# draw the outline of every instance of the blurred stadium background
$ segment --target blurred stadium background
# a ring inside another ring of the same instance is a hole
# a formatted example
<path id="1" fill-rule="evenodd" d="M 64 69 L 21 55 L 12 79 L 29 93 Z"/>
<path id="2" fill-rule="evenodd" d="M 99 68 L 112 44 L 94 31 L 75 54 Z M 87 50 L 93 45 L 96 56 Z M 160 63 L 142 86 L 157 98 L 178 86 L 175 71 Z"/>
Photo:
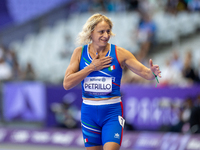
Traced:
<path id="1" fill-rule="evenodd" d="M 75 47 L 76 38 L 86 20 L 94 13 L 101 13 L 109 17 L 114 23 L 113 31 L 117 36 L 110 38 L 110 42 L 131 51 L 139 61 L 148 66 L 148 60 L 152 57 L 154 64 L 159 64 L 162 72 L 162 77 L 159 81 L 158 87 L 155 89 L 156 81 L 147 81 L 130 72 L 125 68 L 123 74 L 121 89 L 126 122 L 121 150 L 144 150 L 148 149 L 157 150 L 200 150 L 200 144 L 200 26 L 200 0 L 79 0 L 1 0 L 0 3 L 0 150 L 51 150 L 55 149 L 60 150 L 64 149 L 73 150 L 84 149 L 80 125 L 81 90 L 79 85 L 71 90 L 65 91 L 62 86 L 62 81 L 72 53 Z"/>

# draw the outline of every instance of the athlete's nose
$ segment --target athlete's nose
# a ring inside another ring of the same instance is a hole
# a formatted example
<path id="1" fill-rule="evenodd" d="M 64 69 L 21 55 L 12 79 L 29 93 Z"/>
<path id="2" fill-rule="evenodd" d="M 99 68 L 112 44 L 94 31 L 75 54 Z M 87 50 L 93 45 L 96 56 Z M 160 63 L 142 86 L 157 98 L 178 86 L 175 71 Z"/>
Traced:
<path id="1" fill-rule="evenodd" d="M 110 37 L 109 36 L 109 33 L 105 32 L 104 32 L 103 36 L 106 38 Z"/>

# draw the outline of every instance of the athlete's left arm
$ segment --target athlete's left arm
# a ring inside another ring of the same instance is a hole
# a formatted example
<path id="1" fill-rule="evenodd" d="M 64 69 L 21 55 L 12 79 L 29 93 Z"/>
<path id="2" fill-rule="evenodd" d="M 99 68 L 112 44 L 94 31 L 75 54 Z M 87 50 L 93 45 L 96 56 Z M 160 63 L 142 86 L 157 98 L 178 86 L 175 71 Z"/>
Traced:
<path id="1" fill-rule="evenodd" d="M 125 66 L 133 72 L 142 77 L 148 80 L 152 80 L 156 78 L 155 77 L 154 74 L 160 77 L 161 79 L 161 71 L 159 70 L 159 66 L 157 65 L 153 65 L 153 61 L 151 59 L 149 60 L 150 68 L 149 68 L 145 66 L 137 60 L 133 54 L 127 50 L 123 48 L 119 47 L 117 47 L 117 55 L 120 63 L 123 69 L 124 65 Z"/>

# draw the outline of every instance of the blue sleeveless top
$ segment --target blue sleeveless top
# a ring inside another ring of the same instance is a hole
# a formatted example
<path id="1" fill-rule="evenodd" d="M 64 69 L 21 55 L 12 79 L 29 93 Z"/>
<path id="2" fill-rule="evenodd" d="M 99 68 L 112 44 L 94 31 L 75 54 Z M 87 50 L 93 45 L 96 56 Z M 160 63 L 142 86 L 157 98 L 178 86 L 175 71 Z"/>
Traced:
<path id="1" fill-rule="evenodd" d="M 82 86 L 82 97 L 85 98 L 109 98 L 119 96 L 121 96 L 120 91 L 120 85 L 122 74 L 122 69 L 119 63 L 116 52 L 116 46 L 112 44 L 111 43 L 110 49 L 106 55 L 106 56 L 110 56 L 113 58 L 112 63 L 111 63 L 109 68 L 105 68 L 101 70 L 92 72 L 81 82 Z M 81 70 L 88 66 L 92 61 L 92 59 L 89 53 L 88 46 L 89 45 L 84 45 L 82 49 L 82 53 L 79 67 L 80 69 Z"/>

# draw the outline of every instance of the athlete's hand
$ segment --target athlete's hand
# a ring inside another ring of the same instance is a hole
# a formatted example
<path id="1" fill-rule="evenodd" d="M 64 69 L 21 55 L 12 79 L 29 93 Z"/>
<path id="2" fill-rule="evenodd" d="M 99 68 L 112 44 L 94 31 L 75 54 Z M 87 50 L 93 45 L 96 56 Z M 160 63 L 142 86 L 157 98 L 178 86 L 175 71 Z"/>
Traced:
<path id="1" fill-rule="evenodd" d="M 161 79 L 161 72 L 158 65 L 153 65 L 153 62 L 151 58 L 149 61 L 151 71 L 156 75 L 160 77 Z"/>
<path id="2" fill-rule="evenodd" d="M 110 65 L 112 61 L 112 57 L 108 56 L 107 57 L 99 58 L 99 56 L 97 53 L 95 57 L 94 57 L 92 62 L 91 65 L 94 65 L 95 71 L 97 71 L 101 70 L 105 68 L 108 68 Z"/>

